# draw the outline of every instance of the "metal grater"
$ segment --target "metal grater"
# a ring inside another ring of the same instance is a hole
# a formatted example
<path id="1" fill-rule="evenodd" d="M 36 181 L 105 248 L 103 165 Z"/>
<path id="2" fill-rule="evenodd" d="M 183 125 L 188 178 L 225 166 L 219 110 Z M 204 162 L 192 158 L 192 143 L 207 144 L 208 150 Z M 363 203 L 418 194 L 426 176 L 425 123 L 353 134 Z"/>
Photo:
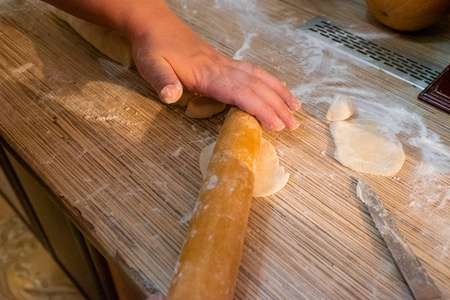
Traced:
<path id="1" fill-rule="evenodd" d="M 336 23 L 319 16 L 305 23 L 300 29 L 324 41 L 332 41 L 344 45 L 341 49 L 361 59 L 366 63 L 382 70 L 414 85 L 421 88 L 425 88 L 442 72 L 443 68 L 437 66 L 412 56 L 400 54 L 379 45 L 356 35 L 339 27 Z"/>

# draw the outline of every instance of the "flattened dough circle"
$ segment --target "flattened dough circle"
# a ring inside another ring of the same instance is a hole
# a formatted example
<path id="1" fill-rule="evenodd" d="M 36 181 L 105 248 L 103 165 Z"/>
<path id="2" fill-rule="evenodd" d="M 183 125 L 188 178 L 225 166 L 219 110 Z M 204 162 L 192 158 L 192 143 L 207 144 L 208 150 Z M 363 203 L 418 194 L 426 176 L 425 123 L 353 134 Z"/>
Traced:
<path id="1" fill-rule="evenodd" d="M 341 164 L 355 171 L 376 175 L 389 176 L 395 175 L 402 167 L 405 160 L 405 156 L 402 145 L 397 139 L 394 133 L 388 127 L 376 122 L 365 120 L 353 120 L 347 121 L 334 122 L 330 126 L 330 130 L 336 146 L 335 157 Z"/>
<path id="2" fill-rule="evenodd" d="M 279 159 L 275 149 L 270 142 L 263 138 L 261 142 L 261 153 L 256 165 L 255 184 L 253 193 L 253 197 L 262 197 L 271 195 L 282 189 L 287 183 L 290 176 L 283 167 L 279 165 Z M 200 168 L 202 175 L 205 176 L 208 164 L 214 149 L 215 143 L 213 143 L 202 149 L 199 160 Z"/>

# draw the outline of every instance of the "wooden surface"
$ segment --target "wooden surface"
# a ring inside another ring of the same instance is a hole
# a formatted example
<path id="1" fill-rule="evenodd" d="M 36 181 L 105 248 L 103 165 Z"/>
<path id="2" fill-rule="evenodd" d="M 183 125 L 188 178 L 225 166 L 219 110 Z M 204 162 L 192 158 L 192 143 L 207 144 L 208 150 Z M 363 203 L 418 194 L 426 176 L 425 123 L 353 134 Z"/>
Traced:
<path id="1" fill-rule="evenodd" d="M 275 196 L 253 200 L 235 299 L 413 299 L 364 205 L 355 196 L 355 178 L 361 177 L 377 192 L 412 248 L 446 297 L 450 299 L 450 203 L 449 198 L 450 170 L 449 116 L 416 99 L 420 89 L 366 65 L 335 48 L 295 30 L 307 20 L 317 15 L 324 15 L 373 41 L 422 58 L 444 68 L 450 61 L 450 21 L 448 17 L 432 29 L 413 34 L 399 35 L 380 26 L 367 13 L 363 1 L 262 0 L 258 1 L 173 1 L 169 4 L 191 27 L 224 53 L 260 65 L 283 81 L 304 103 L 302 111 L 296 113 L 302 123 L 299 130 L 279 133 L 264 131 L 264 137 L 272 142 L 279 153 L 281 162 L 292 175 L 287 187 Z M 129 71 L 111 62 L 50 13 L 47 6 L 38 1 L 0 0 L 0 138 L 54 196 L 57 204 L 109 261 L 114 263 L 144 292 L 155 288 L 166 292 L 180 251 L 201 182 L 198 160 L 200 150 L 216 138 L 225 114 L 206 120 L 192 120 L 183 115 L 183 108 L 162 105 L 148 84 L 134 71 Z M 333 158 L 334 146 L 325 117 L 329 102 L 336 93 L 352 95 L 360 117 L 389 123 L 403 144 L 407 158 L 403 169 L 394 177 L 365 176 L 343 167 Z"/>

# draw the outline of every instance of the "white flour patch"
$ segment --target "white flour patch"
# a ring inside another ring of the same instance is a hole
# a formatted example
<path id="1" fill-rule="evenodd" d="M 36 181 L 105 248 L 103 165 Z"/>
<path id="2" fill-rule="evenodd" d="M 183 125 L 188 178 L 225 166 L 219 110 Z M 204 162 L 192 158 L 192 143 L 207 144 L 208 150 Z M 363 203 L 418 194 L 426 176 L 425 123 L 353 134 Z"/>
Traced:
<path id="1" fill-rule="evenodd" d="M 294 53 L 301 53 L 300 64 L 303 68 L 300 70 L 307 76 L 302 76 L 301 82 L 291 90 L 292 94 L 303 101 L 302 102 L 313 105 L 323 102 L 331 103 L 336 93 L 353 95 L 348 87 L 344 92 L 338 90 L 344 88 L 340 85 L 345 83 L 344 76 L 349 74 L 346 65 L 339 63 L 335 52 L 331 48 L 331 47 L 323 42 L 300 32 L 298 34 L 303 43 L 288 50 Z M 320 70 L 321 76 L 320 80 L 310 75 Z"/>
<path id="2" fill-rule="evenodd" d="M 28 70 L 34 66 L 35 65 L 31 63 L 27 63 L 15 69 L 12 69 L 11 72 L 13 75 L 18 75 L 23 73 Z"/>
<path id="3" fill-rule="evenodd" d="M 360 37 L 369 40 L 386 39 L 390 39 L 395 38 L 400 35 L 396 34 L 394 34 L 381 32 L 369 33 L 363 33 L 357 32 L 359 33 L 355 33 Z"/>
<path id="4" fill-rule="evenodd" d="M 448 246 L 450 243 L 450 231 L 443 228 L 450 228 L 450 219 L 448 215 L 450 199 L 450 186 L 443 183 L 450 173 L 442 173 L 431 164 L 422 161 L 415 169 L 414 177 L 412 181 L 407 184 L 410 191 L 409 195 L 411 202 L 407 205 L 412 214 L 416 214 L 429 221 L 437 228 L 434 232 L 440 242 L 434 247 L 442 258 L 450 255 Z"/>
<path id="5" fill-rule="evenodd" d="M 327 57 L 324 52 L 325 47 L 324 43 L 316 39 L 306 39 L 307 44 L 303 46 L 304 48 L 300 50 L 302 54 L 302 59 L 299 64 L 302 65 L 304 73 L 308 76 L 312 73 L 318 70 L 324 61 Z M 290 49 L 291 51 L 296 48 L 295 47 Z M 295 50 L 299 52 L 299 49 Z M 328 65 L 333 65 L 332 63 Z"/>
<path id="6" fill-rule="evenodd" d="M 157 186 L 162 189 L 167 190 L 168 186 L 168 182 L 166 181 L 153 181 L 153 184 Z"/>
<path id="7" fill-rule="evenodd" d="M 173 157 L 178 157 L 180 154 L 183 148 L 184 147 L 179 147 L 179 148 L 175 150 L 172 154 Z"/>
<path id="8" fill-rule="evenodd" d="M 145 62 L 148 58 L 148 55 L 149 51 L 148 47 L 141 47 L 136 50 L 136 59 L 139 61 Z"/>
<path id="9" fill-rule="evenodd" d="M 250 33 L 245 35 L 245 39 L 243 44 L 241 48 L 237 51 L 236 52 L 233 58 L 234 59 L 238 60 L 242 60 L 243 59 L 243 55 L 242 53 L 246 50 L 250 48 L 250 44 L 252 39 L 258 35 L 255 33 Z"/>
<path id="10" fill-rule="evenodd" d="M 447 174 L 442 174 L 432 165 L 423 162 L 415 169 L 415 176 L 413 180 L 410 184 L 411 193 L 409 195 L 412 200 L 408 206 L 413 208 L 422 209 L 428 207 L 435 207 L 438 209 L 443 209 L 445 208 L 450 197 L 450 187 L 447 185 L 443 185 L 439 183 L 443 181 L 444 177 L 449 175 Z"/>
<path id="11" fill-rule="evenodd" d="M 422 149 L 422 161 L 426 164 L 432 166 L 439 172 L 445 174 L 450 174 L 450 148 L 440 143 L 440 137 L 434 133 L 427 131 L 425 125 L 423 125 L 424 132 L 418 137 L 413 137 L 408 140 L 409 144 Z"/>
<path id="12" fill-rule="evenodd" d="M 223 9 L 234 10 L 244 12 L 250 12 L 248 13 L 254 12 L 258 10 L 256 3 L 254 0 L 245 0 L 241 1 L 229 0 L 216 0 L 214 1 L 215 5 L 215 9 L 219 9 L 217 10 Z"/>
<path id="13" fill-rule="evenodd" d="M 178 223 L 181 224 L 187 224 L 190 220 L 192 218 L 192 214 L 186 214 L 184 215 L 180 218 L 180 219 Z"/>
<path id="14" fill-rule="evenodd" d="M 208 180 L 206 187 L 207 190 L 213 189 L 217 185 L 218 179 L 216 175 L 212 175 Z"/>

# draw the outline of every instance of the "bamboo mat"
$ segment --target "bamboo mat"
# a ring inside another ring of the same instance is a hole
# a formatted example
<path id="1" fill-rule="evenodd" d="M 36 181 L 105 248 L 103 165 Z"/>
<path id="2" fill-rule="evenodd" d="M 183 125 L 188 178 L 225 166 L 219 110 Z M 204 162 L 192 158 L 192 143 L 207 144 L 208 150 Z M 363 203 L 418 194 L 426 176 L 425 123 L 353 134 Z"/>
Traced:
<path id="1" fill-rule="evenodd" d="M 417 100 L 420 89 L 363 63 L 337 49 L 299 31 L 300 26 L 315 15 L 324 15 L 373 41 L 387 44 L 393 49 L 414 55 L 442 67 L 449 63 L 450 34 L 449 17 L 432 30 L 402 36 L 381 26 L 368 15 L 363 1 L 202 1 L 168 1 L 178 15 L 209 42 L 225 54 L 260 65 L 284 82 L 303 102 L 303 109 L 295 115 L 302 121 L 297 131 L 264 132 L 264 137 L 273 143 L 279 154 L 281 163 L 292 175 L 287 187 L 273 197 L 254 198 L 235 299 L 413 299 L 411 294 L 365 208 L 355 195 L 356 179 L 363 178 L 379 195 L 412 248 L 446 297 L 450 299 L 450 207 L 449 194 L 450 144 L 449 115 Z M 161 105 L 151 87 L 134 71 L 127 70 L 112 62 L 88 44 L 64 23 L 48 12 L 48 6 L 38 1 L 13 1 L 0 1 L 0 134 L 2 142 L 39 180 L 54 197 L 55 202 L 109 261 L 116 264 L 145 292 L 156 288 L 166 292 L 182 245 L 201 181 L 198 160 L 201 149 L 215 140 L 226 115 L 222 114 L 207 120 L 193 120 L 184 116 L 182 107 Z M 376 119 L 391 126 L 403 144 L 407 158 L 403 169 L 394 177 L 366 176 L 345 168 L 333 158 L 334 145 L 324 116 L 331 100 L 336 93 L 351 95 L 359 111 L 358 118 Z"/>

